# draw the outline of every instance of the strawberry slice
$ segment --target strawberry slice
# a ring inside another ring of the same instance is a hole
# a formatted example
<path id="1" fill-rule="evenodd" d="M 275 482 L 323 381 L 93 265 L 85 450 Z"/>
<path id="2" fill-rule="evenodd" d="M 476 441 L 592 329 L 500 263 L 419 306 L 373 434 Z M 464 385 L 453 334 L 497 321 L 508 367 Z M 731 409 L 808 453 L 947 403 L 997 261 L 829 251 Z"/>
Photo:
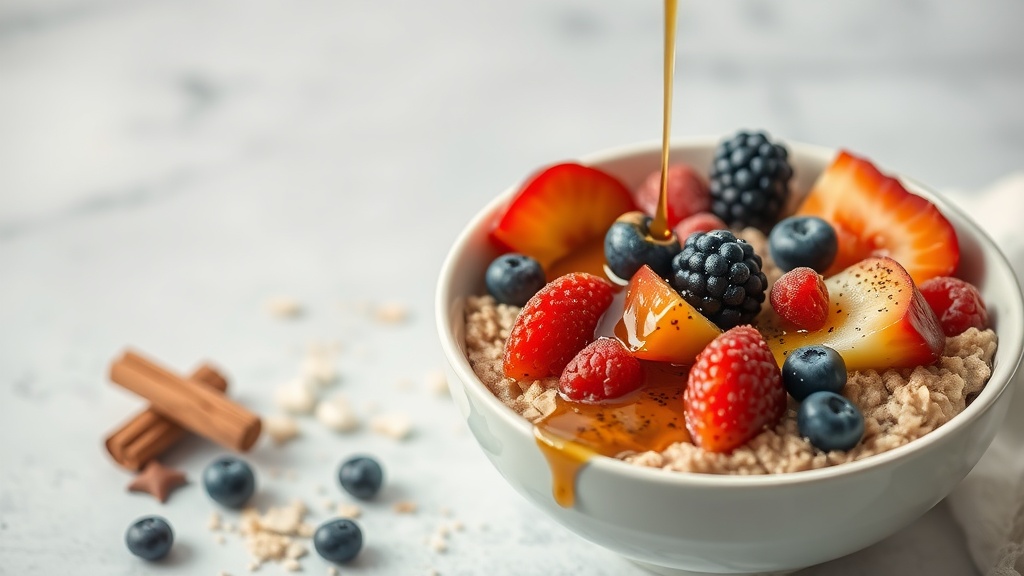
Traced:
<path id="1" fill-rule="evenodd" d="M 896 179 L 883 174 L 866 160 L 841 151 L 831 165 L 819 178 L 797 211 L 797 215 L 813 215 L 825 219 L 835 228 L 838 238 L 839 250 L 833 264 L 824 274 L 828 277 L 868 257 L 888 256 L 900 263 L 918 284 L 933 277 L 951 275 L 959 262 L 959 248 L 954 228 L 931 202 L 906 190 Z"/>
<path id="2" fill-rule="evenodd" d="M 518 380 L 537 379 L 560 374 L 577 353 L 593 340 L 600 319 L 613 300 L 613 286 L 603 279 L 587 273 L 569 273 L 550 282 L 529 300 L 516 319 L 506 342 L 503 359 L 505 376 Z"/>
<path id="3" fill-rule="evenodd" d="M 698 356 L 695 364 L 690 372 L 683 400 L 686 425 L 696 446 L 712 452 L 728 452 L 740 446 L 756 436 L 765 428 L 776 424 L 785 412 L 787 399 L 779 368 L 771 351 L 758 331 L 750 326 L 739 326 L 729 330 L 710 343 Z"/>
<path id="4" fill-rule="evenodd" d="M 503 248 L 533 257 L 549 272 L 554 263 L 575 251 L 602 240 L 609 227 L 621 214 L 637 209 L 629 191 L 618 179 L 600 170 L 574 163 L 563 163 L 544 169 L 526 182 L 494 224 L 489 236 Z"/>

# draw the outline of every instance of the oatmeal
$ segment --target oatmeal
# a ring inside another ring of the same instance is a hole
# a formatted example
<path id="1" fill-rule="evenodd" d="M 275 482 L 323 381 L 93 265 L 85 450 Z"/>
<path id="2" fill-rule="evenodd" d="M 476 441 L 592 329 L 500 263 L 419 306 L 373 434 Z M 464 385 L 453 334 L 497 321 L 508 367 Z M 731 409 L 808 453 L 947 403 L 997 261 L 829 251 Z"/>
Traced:
<path id="1" fill-rule="evenodd" d="M 719 474 L 767 474 L 808 470 L 857 460 L 901 446 L 936 429 L 964 410 L 989 379 L 996 346 L 994 331 L 971 328 L 956 336 L 946 337 L 941 357 L 935 364 L 908 369 L 850 371 L 843 393 L 864 415 L 864 437 L 852 450 L 824 452 L 813 447 L 797 430 L 796 402 L 790 398 L 788 409 L 780 422 L 729 453 L 710 452 L 686 442 L 675 442 L 663 450 L 619 455 L 631 464 L 672 470 Z M 475 373 L 496 397 L 527 420 L 535 423 L 556 410 L 557 379 L 553 377 L 519 382 L 503 375 L 504 345 L 519 311 L 517 307 L 499 304 L 490 296 L 468 298 L 465 316 L 467 356 Z M 765 236 L 755 230 L 746 230 L 741 235 L 762 255 L 768 252 Z M 782 272 L 766 257 L 763 269 L 771 285 Z"/>

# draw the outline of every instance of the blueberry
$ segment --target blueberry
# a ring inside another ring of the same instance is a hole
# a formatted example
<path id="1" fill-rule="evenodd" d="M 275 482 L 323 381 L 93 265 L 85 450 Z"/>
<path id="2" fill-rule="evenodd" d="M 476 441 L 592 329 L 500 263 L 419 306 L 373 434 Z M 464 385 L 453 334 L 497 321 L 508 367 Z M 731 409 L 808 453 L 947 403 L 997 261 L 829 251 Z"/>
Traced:
<path id="1" fill-rule="evenodd" d="M 546 284 L 545 274 L 539 262 L 532 258 L 521 254 L 509 253 L 497 257 L 488 267 L 485 274 L 485 282 L 488 292 L 500 303 L 522 307 Z"/>
<path id="2" fill-rule="evenodd" d="M 653 219 L 640 212 L 629 212 L 619 217 L 608 230 L 605 236 L 604 245 L 605 260 L 608 267 L 615 275 L 624 280 L 629 280 L 642 266 L 647 265 L 658 275 L 667 279 L 672 275 L 672 259 L 682 251 L 678 240 L 674 235 L 667 239 L 656 239 L 651 235 L 650 226 Z"/>
<path id="3" fill-rule="evenodd" d="M 840 393 L 847 382 L 847 371 L 844 359 L 838 352 L 827 346 L 816 345 L 799 348 L 791 352 L 784 361 L 782 368 L 783 383 L 788 393 L 797 401 L 802 401 L 813 393 L 821 391 Z"/>
<path id="4" fill-rule="evenodd" d="M 319 555 L 330 562 L 343 563 L 355 558 L 362 548 L 362 531 L 356 523 L 348 519 L 335 519 L 326 522 L 317 528 L 314 534 L 313 541 L 314 546 Z"/>
<path id="5" fill-rule="evenodd" d="M 147 516 L 139 519 L 130 525 L 125 535 L 125 542 L 132 554 L 150 561 L 158 560 L 166 556 L 171 549 L 174 539 L 173 532 L 169 524 L 164 518 L 157 516 Z"/>
<path id="6" fill-rule="evenodd" d="M 861 440 L 864 432 L 864 419 L 859 409 L 846 398 L 833 392 L 822 391 L 813 393 L 801 403 L 797 412 L 797 421 L 799 433 L 810 441 L 812 445 L 823 451 L 839 450 L 844 451 L 851 449 Z"/>
<path id="7" fill-rule="evenodd" d="M 369 499 L 374 497 L 381 488 L 383 481 L 383 473 L 380 464 L 373 458 L 366 456 L 355 456 L 343 462 L 338 471 L 338 478 L 342 488 L 355 497 L 361 499 Z"/>
<path id="8" fill-rule="evenodd" d="M 225 456 L 215 460 L 204 469 L 202 477 L 204 487 L 211 498 L 215 501 L 230 508 L 240 508 L 253 495 L 255 488 L 255 479 L 251 468 L 246 462 L 231 456 Z"/>
<path id="9" fill-rule="evenodd" d="M 820 273 L 825 271 L 832 263 L 837 253 L 838 243 L 836 232 L 830 224 L 821 218 L 810 216 L 794 216 L 781 221 L 771 231 L 769 237 L 769 248 L 771 256 L 784 272 L 800 267 L 809 267 Z"/>

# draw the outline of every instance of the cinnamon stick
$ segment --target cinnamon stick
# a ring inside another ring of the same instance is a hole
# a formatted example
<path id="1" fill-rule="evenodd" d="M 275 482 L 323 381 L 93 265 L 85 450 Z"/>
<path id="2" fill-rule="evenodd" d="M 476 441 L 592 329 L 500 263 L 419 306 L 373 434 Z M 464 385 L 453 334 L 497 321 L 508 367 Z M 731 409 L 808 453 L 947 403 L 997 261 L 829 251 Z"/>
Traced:
<path id="1" fill-rule="evenodd" d="M 191 379 L 184 379 L 131 351 L 127 351 L 111 365 L 110 380 L 149 400 L 155 411 L 186 429 L 233 450 L 246 451 L 254 444 L 260 433 L 261 425 L 259 417 L 206 386 Z"/>
<path id="2" fill-rule="evenodd" d="M 109 436 L 104 444 L 115 462 L 132 471 L 138 471 L 149 462 L 164 452 L 181 439 L 188 432 L 172 421 L 165 418 L 149 406 L 147 409 L 137 414 Z M 214 367 L 204 364 L 192 372 L 191 379 L 223 393 L 227 387 L 227 381 Z"/>

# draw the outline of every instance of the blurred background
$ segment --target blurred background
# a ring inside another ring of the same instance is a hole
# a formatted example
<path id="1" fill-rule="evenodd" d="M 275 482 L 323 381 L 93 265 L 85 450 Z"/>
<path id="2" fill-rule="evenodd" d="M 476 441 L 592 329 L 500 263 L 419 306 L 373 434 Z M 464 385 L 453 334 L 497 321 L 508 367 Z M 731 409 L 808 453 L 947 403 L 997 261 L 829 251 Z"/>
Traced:
<path id="1" fill-rule="evenodd" d="M 394 405 L 413 414 L 419 432 L 412 443 L 396 446 L 368 437 L 359 447 L 403 463 L 393 477 L 429 506 L 452 506 L 500 528 L 439 561 L 420 542 L 419 525 L 384 525 L 397 551 L 362 566 L 365 573 L 414 573 L 434 564 L 445 574 L 472 573 L 475 562 L 493 550 L 508 557 L 507 573 L 538 573 L 553 562 L 591 574 L 622 574 L 632 568 L 557 528 L 529 508 L 500 480 L 465 434 L 452 405 L 396 392 L 392 383 L 442 366 L 432 319 L 433 285 L 444 254 L 461 227 L 486 202 L 540 165 L 623 144 L 660 139 L 662 0 L 370 1 L 354 0 L 1 0 L 0 13 L 0 574 L 47 574 L 74 566 L 69 557 L 47 557 L 42 542 L 60 526 L 75 533 L 67 548 L 88 574 L 141 574 L 118 540 L 130 517 L 154 510 L 153 502 L 122 494 L 127 477 L 104 459 L 98 444 L 106 431 L 142 404 L 106 383 L 106 364 L 127 343 L 137 346 L 183 371 L 203 357 L 225 365 L 241 398 L 256 410 L 273 411 L 270 392 L 295 369 L 295 349 L 314 339 L 335 339 L 376 352 L 342 361 L 343 385 L 358 402 Z M 942 190 L 974 191 L 1024 167 L 1024 3 L 1019 0 L 810 2 L 793 0 L 684 0 L 680 6 L 673 134 L 680 137 L 762 127 L 780 138 L 848 148 Z M 969 574 L 971 569 L 957 528 L 941 505 L 911 531 L 830 568 L 828 573 L 884 573 L 898 561 L 920 569 L 916 550 L 928 546 L 936 564 L 927 573 Z M 399 301 L 411 312 L 408 325 L 386 329 L 353 317 L 351 303 Z M 299 322 L 281 323 L 262 314 L 261 303 L 274 294 L 295 297 L 310 310 Z M 172 463 L 195 474 L 216 450 L 198 442 L 172 455 Z M 234 557 L 196 551 L 181 573 L 213 573 Z M 194 487 L 175 526 L 202 525 L 208 509 Z M 308 468 L 313 448 L 298 447 L 290 465 Z M 280 458 L 266 451 L 252 455 L 258 463 Z M 351 450 L 348 444 L 328 444 L 333 454 Z"/>

